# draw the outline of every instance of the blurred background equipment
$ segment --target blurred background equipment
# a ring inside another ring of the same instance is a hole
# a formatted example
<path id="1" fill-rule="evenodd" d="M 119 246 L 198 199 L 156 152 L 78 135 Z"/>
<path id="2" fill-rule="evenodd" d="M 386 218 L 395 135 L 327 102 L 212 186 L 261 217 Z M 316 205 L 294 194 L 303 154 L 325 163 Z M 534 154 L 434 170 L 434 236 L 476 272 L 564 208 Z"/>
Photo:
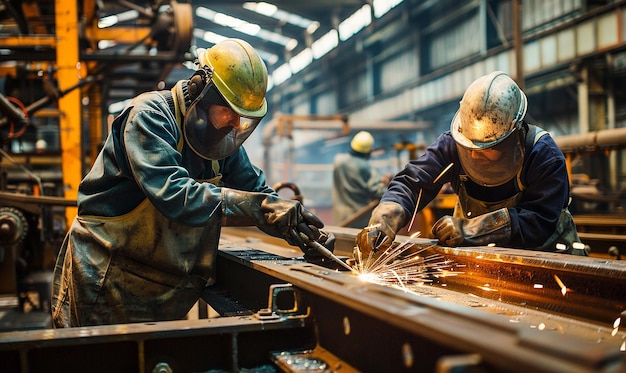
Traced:
<path id="1" fill-rule="evenodd" d="M 109 106 L 148 90 L 165 88 L 165 82 L 174 67 L 192 58 L 190 52 L 193 21 L 191 5 L 168 0 L 142 4 L 122 0 L 109 2 L 83 1 L 7 1 L 0 3 L 0 21 L 2 28 L 0 42 L 0 85 L 0 232 L 0 329 L 5 330 L 49 327 L 51 275 L 57 252 L 67 228 L 75 213 L 77 187 L 85 171 L 89 168 L 108 132 Z"/>

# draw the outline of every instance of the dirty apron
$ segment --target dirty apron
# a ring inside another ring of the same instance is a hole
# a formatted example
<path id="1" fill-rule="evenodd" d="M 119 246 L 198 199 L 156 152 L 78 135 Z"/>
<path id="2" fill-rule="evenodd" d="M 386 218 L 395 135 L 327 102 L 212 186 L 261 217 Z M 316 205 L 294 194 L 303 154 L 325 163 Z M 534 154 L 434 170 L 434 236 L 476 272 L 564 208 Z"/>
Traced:
<path id="1" fill-rule="evenodd" d="M 517 181 L 519 190 L 516 194 L 509 198 L 501 201 L 493 202 L 487 202 L 469 196 L 465 184 L 469 179 L 467 175 L 460 175 L 459 189 L 457 193 L 457 199 L 453 215 L 454 217 L 467 219 L 498 210 L 502 208 L 512 208 L 518 205 L 522 198 L 524 189 L 518 174 Z M 573 250 L 573 243 L 580 241 L 573 218 L 567 207 L 562 209 L 555 232 L 540 246 L 530 249 L 544 251 L 557 251 L 556 244 L 559 243 L 566 245 L 567 249 L 559 252 L 572 253 L 578 253 L 580 250 Z"/>
<path id="2" fill-rule="evenodd" d="M 56 327 L 63 327 L 182 319 L 198 299 L 203 288 L 214 281 L 215 262 L 220 230 L 220 213 L 212 217 L 206 226 L 200 227 L 185 226 L 168 220 L 145 199 L 136 209 L 125 215 L 113 218 L 81 216 L 76 218 L 62 246 L 54 273 L 53 294 L 58 294 L 53 301 L 53 320 Z"/>

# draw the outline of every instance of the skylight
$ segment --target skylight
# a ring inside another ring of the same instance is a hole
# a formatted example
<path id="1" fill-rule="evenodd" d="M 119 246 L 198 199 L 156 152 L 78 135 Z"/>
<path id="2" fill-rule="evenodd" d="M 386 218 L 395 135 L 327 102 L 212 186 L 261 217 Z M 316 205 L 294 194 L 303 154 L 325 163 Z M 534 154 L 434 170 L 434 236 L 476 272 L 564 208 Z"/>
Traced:
<path id="1" fill-rule="evenodd" d="M 289 51 L 294 49 L 298 43 L 296 39 L 290 38 L 274 32 L 262 29 L 259 25 L 209 9 L 205 7 L 198 7 L 196 10 L 196 15 L 223 26 L 228 27 L 240 32 L 282 45 Z"/>
<path id="2" fill-rule="evenodd" d="M 280 9 L 275 5 L 265 2 L 247 2 L 243 4 L 243 8 L 244 8 L 289 24 L 297 26 L 305 29 L 307 33 L 312 34 L 318 29 L 320 25 L 319 22 L 308 19 L 292 13 L 290 13 Z"/>

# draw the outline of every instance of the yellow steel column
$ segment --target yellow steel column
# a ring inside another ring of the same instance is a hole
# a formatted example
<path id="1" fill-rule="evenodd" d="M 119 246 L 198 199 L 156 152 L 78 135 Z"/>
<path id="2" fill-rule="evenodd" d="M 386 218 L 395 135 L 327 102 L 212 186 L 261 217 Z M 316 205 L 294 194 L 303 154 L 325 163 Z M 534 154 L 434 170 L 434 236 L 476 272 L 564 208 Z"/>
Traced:
<path id="1" fill-rule="evenodd" d="M 62 167 L 65 198 L 76 199 L 79 184 L 82 177 L 81 134 L 81 100 L 80 89 L 74 89 L 59 99 L 58 103 L 60 115 L 59 122 L 62 153 Z M 79 81 L 79 30 L 77 8 L 77 1 L 55 0 L 55 19 L 57 42 L 57 77 L 60 91 L 76 85 Z M 67 207 L 66 214 L 68 229 L 76 214 L 77 209 L 73 207 Z"/>

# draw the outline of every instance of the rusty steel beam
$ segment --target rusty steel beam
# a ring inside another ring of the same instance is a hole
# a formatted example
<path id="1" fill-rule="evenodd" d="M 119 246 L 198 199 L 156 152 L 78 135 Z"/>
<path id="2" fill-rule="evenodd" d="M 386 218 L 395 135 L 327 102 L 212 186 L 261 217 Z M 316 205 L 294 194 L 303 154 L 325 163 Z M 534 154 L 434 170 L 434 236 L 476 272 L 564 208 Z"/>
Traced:
<path id="1" fill-rule="evenodd" d="M 176 371 L 235 371 L 270 364 L 289 372 L 304 371 L 290 364 L 301 359 L 327 364 L 328 371 L 345 372 L 415 371 L 424 372 L 478 371 L 486 372 L 626 372 L 626 334 L 620 324 L 626 298 L 626 267 L 622 262 L 530 251 L 483 247 L 469 248 L 443 248 L 426 239 L 411 239 L 425 255 L 437 255 L 450 260 L 457 275 L 448 277 L 428 276 L 429 282 L 408 281 L 402 285 L 386 286 L 365 282 L 352 272 L 333 270 L 305 262 L 297 248 L 249 236 L 249 230 L 229 229 L 222 233 L 215 285 L 207 288 L 202 298 L 223 316 L 212 319 L 20 332 L 0 333 L 0 361 L 8 372 L 18 372 L 90 367 L 89 371 L 153 371 L 157 368 L 169 367 Z M 325 227 L 337 237 L 336 253 L 346 252 L 353 244 L 356 228 Z M 284 306 L 273 306 L 286 301 L 279 294 L 291 295 Z M 283 289 L 282 294 L 271 290 Z M 397 240 L 410 240 L 401 236 Z"/>
<path id="2" fill-rule="evenodd" d="M 321 345 L 361 371 L 397 371 L 405 369 L 428 372 L 437 371 L 459 359 L 461 365 L 473 363 L 487 371 L 528 372 L 600 372 L 626 369 L 626 357 L 623 352 L 626 333 L 614 324 L 622 319 L 626 297 L 626 267 L 622 262 L 530 251 L 498 248 L 445 248 L 433 245 L 431 240 L 413 239 L 417 244 L 427 248 L 425 255 L 437 254 L 454 261 L 458 276 L 437 278 L 426 284 L 416 284 L 400 289 L 365 283 L 350 273 L 330 270 L 302 262 L 300 257 L 274 256 L 253 247 L 261 247 L 261 242 L 248 240 L 245 233 L 224 236 L 235 243 L 223 244 L 218 263 L 218 288 L 250 309 L 259 308 L 264 302 L 257 294 L 274 281 L 287 282 L 304 292 L 316 324 Z M 355 229 L 326 227 L 337 235 L 338 251 L 345 251 L 345 244 L 352 245 Z M 282 247 L 278 251 L 283 255 L 289 251 Z"/>

